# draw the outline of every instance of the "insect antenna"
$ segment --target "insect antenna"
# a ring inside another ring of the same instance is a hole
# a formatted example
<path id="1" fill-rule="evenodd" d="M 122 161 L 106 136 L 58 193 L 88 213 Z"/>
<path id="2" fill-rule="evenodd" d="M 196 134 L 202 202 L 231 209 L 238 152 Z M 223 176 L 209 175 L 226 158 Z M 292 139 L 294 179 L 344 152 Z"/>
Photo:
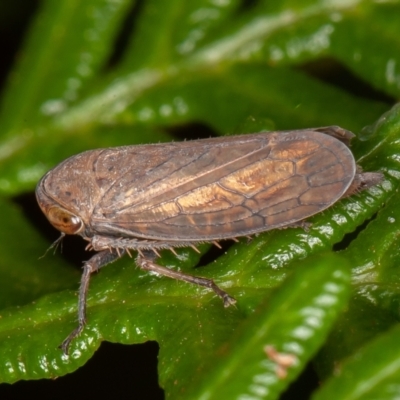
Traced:
<path id="1" fill-rule="evenodd" d="M 61 233 L 60 237 L 53 242 L 41 257 L 38 258 L 41 259 L 45 257 L 47 255 L 48 251 L 54 248 L 54 250 L 53 254 L 55 254 L 58 247 L 60 244 L 60 251 L 62 254 L 62 241 L 65 236 L 65 233 Z"/>

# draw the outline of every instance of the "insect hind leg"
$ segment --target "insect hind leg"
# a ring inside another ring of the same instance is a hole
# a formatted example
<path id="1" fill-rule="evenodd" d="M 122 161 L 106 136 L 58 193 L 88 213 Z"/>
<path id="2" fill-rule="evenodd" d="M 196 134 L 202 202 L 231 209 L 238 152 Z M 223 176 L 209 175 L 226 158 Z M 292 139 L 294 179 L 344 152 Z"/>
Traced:
<path id="1" fill-rule="evenodd" d="M 214 291 L 222 300 L 225 308 L 226 307 L 236 304 L 236 300 L 223 290 L 219 286 L 215 284 L 213 280 L 201 277 L 195 276 L 172 270 L 168 268 L 159 265 L 154 262 L 154 256 L 148 255 L 146 251 L 145 253 L 139 254 L 136 259 L 136 263 L 138 267 L 146 271 L 151 271 L 170 278 L 183 281 L 202 286 L 206 287 Z"/>

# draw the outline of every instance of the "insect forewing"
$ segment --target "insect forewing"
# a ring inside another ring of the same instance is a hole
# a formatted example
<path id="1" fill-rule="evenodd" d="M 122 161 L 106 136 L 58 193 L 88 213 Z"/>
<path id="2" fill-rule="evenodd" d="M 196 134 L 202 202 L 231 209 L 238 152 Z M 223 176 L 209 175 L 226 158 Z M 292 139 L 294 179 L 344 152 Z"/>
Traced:
<path id="1" fill-rule="evenodd" d="M 288 225 L 319 212 L 336 202 L 346 191 L 354 179 L 356 166 L 353 155 L 344 143 L 320 131 L 295 131 L 252 135 L 178 143 L 127 147 L 103 150 L 97 157 L 92 169 L 102 195 L 92 214 L 90 222 L 91 228 L 97 233 L 127 236 L 157 240 L 206 241 L 246 235 Z"/>

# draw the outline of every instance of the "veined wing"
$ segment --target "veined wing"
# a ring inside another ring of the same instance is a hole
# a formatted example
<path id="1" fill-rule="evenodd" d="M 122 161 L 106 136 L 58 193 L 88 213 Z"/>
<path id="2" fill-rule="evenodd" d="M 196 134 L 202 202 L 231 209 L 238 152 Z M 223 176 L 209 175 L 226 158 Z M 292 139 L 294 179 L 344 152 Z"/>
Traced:
<path id="1" fill-rule="evenodd" d="M 121 175 L 106 192 L 93 213 L 91 224 L 96 232 L 160 240 L 199 241 L 227 238 L 246 235 L 292 224 L 329 207 L 343 195 L 354 179 L 356 168 L 353 156 L 345 144 L 326 134 L 314 131 L 292 131 L 171 144 L 127 147 L 126 162 L 119 158 L 114 161 L 112 150 L 106 150 L 96 164 L 96 172 L 100 177 L 108 169 L 121 165 Z M 134 167 L 125 165 L 135 157 Z"/>

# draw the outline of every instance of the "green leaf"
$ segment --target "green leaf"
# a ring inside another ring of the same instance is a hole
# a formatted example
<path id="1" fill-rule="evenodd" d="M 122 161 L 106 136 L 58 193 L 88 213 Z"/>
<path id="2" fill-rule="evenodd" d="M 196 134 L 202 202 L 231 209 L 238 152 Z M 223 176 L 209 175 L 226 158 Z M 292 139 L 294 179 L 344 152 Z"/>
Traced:
<path id="1" fill-rule="evenodd" d="M 400 39 L 398 34 L 400 1 L 374 2 L 363 0 L 300 1 L 176 0 L 86 0 L 44 0 L 35 14 L 3 92 L 0 119 L 0 207 L 2 211 L 0 287 L 0 382 L 58 377 L 82 367 L 104 340 L 127 344 L 156 340 L 160 346 L 159 378 L 168 399 L 189 396 L 193 398 L 239 398 L 241 393 L 248 393 L 256 378 L 259 392 L 251 392 L 254 398 L 277 398 L 292 381 L 302 382 L 301 371 L 310 359 L 326 385 L 330 398 L 335 392 L 328 380 L 347 357 L 362 355 L 366 365 L 374 363 L 373 340 L 383 348 L 378 364 L 389 373 L 381 378 L 389 383 L 396 376 L 384 367 L 394 363 L 393 338 L 380 336 L 397 323 L 400 300 L 398 222 L 400 164 L 400 106 L 392 107 L 392 98 L 399 98 Z M 57 347 L 75 326 L 79 275 L 63 257 L 49 254 L 39 260 L 52 243 L 41 234 L 49 225 L 30 196 L 38 180 L 47 170 L 69 156 L 92 148 L 284 129 L 297 129 L 338 124 L 357 133 L 351 147 L 363 171 L 383 171 L 385 178 L 382 184 L 345 199 L 310 220 L 311 226 L 272 231 L 227 246 L 215 257 L 209 245 L 200 246 L 201 256 L 191 249 L 179 249 L 177 257 L 166 250 L 158 262 L 171 268 L 212 279 L 237 299 L 237 307 L 223 308 L 220 300 L 209 290 L 139 271 L 128 256 L 93 276 L 89 293 L 87 326 L 80 337 L 72 343 L 70 356 L 63 355 Z M 305 326 L 302 311 L 331 288 L 326 283 L 337 279 L 336 305 L 326 309 L 308 339 L 297 343 L 290 338 L 296 327 Z M 354 387 L 373 380 L 374 369 L 349 361 Z M 352 291 L 345 311 L 341 311 L 347 297 L 345 280 L 350 269 L 352 274 Z M 296 363 L 284 367 L 272 359 L 284 355 Z M 376 393 L 385 384 L 371 382 L 369 393 Z M 348 382 L 342 389 L 352 393 Z M 303 351 L 299 354 L 288 343 Z"/>
<path id="2" fill-rule="evenodd" d="M 131 2 L 127 0 L 120 0 L 112 2 L 107 0 L 88 0 L 84 2 L 78 0 L 54 2 L 45 0 L 28 37 L 22 57 L 18 66 L 13 73 L 10 87 L 4 99 L 4 108 L 2 114 L 3 138 L 24 129 L 30 129 L 37 124 L 43 123 L 47 116 L 59 112 L 68 108 L 68 104 L 79 99 L 81 91 L 85 86 L 100 71 L 105 59 L 109 54 L 115 35 L 118 31 L 124 13 Z"/>
<path id="3" fill-rule="evenodd" d="M 16 193 L 33 185 L 47 167 L 36 160 L 48 160 L 50 149 L 62 148 L 57 161 L 66 157 L 72 140 L 74 151 L 86 149 L 96 141 L 86 139 L 82 141 L 76 138 L 98 136 L 97 125 L 125 124 L 145 131 L 129 141 L 161 139 L 149 134 L 161 124 L 192 122 L 201 118 L 202 123 L 214 126 L 221 132 L 231 131 L 250 115 L 271 120 L 270 128 L 286 129 L 290 120 L 295 127 L 335 123 L 348 124 L 351 129 L 358 130 L 379 116 L 386 108 L 381 103 L 369 101 L 368 105 L 353 96 L 339 95 L 328 85 L 310 81 L 292 71 L 292 77 L 276 69 L 277 76 L 256 77 L 263 72 L 253 73 L 254 68 L 236 70 L 229 80 L 230 71 L 236 63 L 257 64 L 264 59 L 250 45 L 273 46 L 274 33 L 288 34 L 287 25 L 292 22 L 306 25 L 322 16 L 322 27 L 329 13 L 353 13 L 360 5 L 355 1 L 352 6 L 339 1 L 317 6 L 306 4 L 300 6 L 291 14 L 285 9 L 271 10 L 262 2 L 254 9 L 240 12 L 236 2 L 215 3 L 215 8 L 204 8 L 205 1 L 191 2 L 191 6 L 186 6 L 186 2 L 176 0 L 161 7 L 162 2 L 149 3 L 142 11 L 137 37 L 133 28 L 132 46 L 128 45 L 124 59 L 142 60 L 143 46 L 154 57 L 162 57 L 162 62 L 156 65 L 147 57 L 148 65 L 123 62 L 107 73 L 97 69 L 108 53 L 128 1 L 111 2 L 104 0 L 92 0 L 93 4 L 76 2 L 67 5 L 62 2 L 44 2 L 42 13 L 32 29 L 32 42 L 27 43 L 26 54 L 16 72 L 18 79 L 12 79 L 3 103 L 16 109 L 5 109 L 0 119 L 2 165 L 0 171 L 3 177 L 0 187 L 6 193 Z M 189 51 L 177 56 L 175 47 L 182 43 L 181 35 L 192 36 L 194 30 L 205 37 Z M 162 38 L 171 37 L 168 28 L 177 19 L 189 22 L 167 45 L 158 43 Z M 194 92 L 180 94 L 179 87 L 189 79 L 203 87 L 203 96 Z M 152 91 L 162 98 L 164 85 L 176 87 L 175 93 L 166 92 L 167 102 L 150 104 Z M 169 21 L 149 33 L 149 26 L 154 27 L 154 12 Z M 82 56 L 90 58 L 90 74 L 81 76 Z M 121 143 L 112 139 L 115 128 L 108 128 L 108 139 L 100 142 L 102 146 Z M 58 63 L 49 63 L 43 68 L 43 60 L 60 60 L 60 50 L 67 63 L 62 63 L 62 74 Z M 93 50 L 88 37 L 82 42 L 82 32 L 92 32 L 96 38 Z M 68 95 L 75 78 L 80 82 L 72 97 Z M 203 81 L 216 73 L 217 81 L 203 86 Z M 60 35 L 54 35 L 53 30 L 61 26 L 65 27 Z M 221 113 L 228 122 L 215 124 Z M 168 120 L 171 114 L 178 114 L 179 121 Z M 320 48 L 313 56 L 327 53 L 325 48 Z M 195 21 L 207 27 L 198 31 Z M 148 50 L 149 43 L 154 45 L 154 54 Z M 336 109 L 340 110 L 340 119 L 332 112 Z M 210 14 L 219 16 L 211 23 Z M 329 110 L 329 117 L 324 119 L 322 114 Z M 44 45 L 40 48 L 43 54 L 37 50 L 38 42 Z M 71 29 L 65 28 L 68 20 L 71 24 Z M 33 151 L 36 157 L 25 157 Z M 101 34 L 108 37 L 103 43 Z M 366 112 L 357 112 L 366 107 Z M 132 107 L 137 109 L 132 116 Z M 228 22 L 229 14 L 233 20 Z"/>
<path id="4" fill-rule="evenodd" d="M 299 373 L 324 340 L 334 320 L 348 300 L 350 269 L 345 260 L 338 257 L 330 257 L 310 258 L 307 263 L 301 263 L 296 271 L 274 295 L 261 303 L 254 312 L 222 349 L 218 352 L 219 358 L 216 363 L 210 360 L 206 373 L 199 385 L 195 385 L 186 398 L 194 399 L 239 398 L 258 398 L 275 399 Z"/>
<path id="5" fill-rule="evenodd" d="M 371 137 L 373 149 L 367 156 L 366 164 L 376 169 L 381 160 L 385 160 L 385 164 L 381 168 L 385 170 L 387 179 L 382 186 L 392 193 L 377 215 L 343 253 L 353 264 L 353 293 L 349 308 L 340 318 L 325 347 L 318 358 L 318 370 L 322 377 L 332 373 L 337 364 L 365 342 L 397 323 L 398 308 L 400 303 L 399 268 L 399 230 L 396 223 L 400 217 L 398 205 L 400 200 L 397 189 L 400 169 L 398 154 L 399 150 L 400 107 L 397 105 L 377 122 L 371 135 L 371 131 L 366 133 Z"/>
<path id="6" fill-rule="evenodd" d="M 312 400 L 321 400 L 333 397 L 345 400 L 368 399 L 391 399 L 396 398 L 399 394 L 398 382 L 400 377 L 400 356 L 397 344 L 400 331 L 398 326 L 381 335 L 356 352 L 351 357 L 338 367 L 334 377 L 327 381 L 323 387 L 314 394 Z"/>
<path id="7" fill-rule="evenodd" d="M 79 277 L 64 261 L 50 254 L 43 257 L 49 245 L 29 223 L 19 209 L 5 199 L 0 199 L 0 208 L 4 216 L 2 223 L 2 228 L 0 232 L 0 247 L 2 256 L 0 263 L 0 309 L 12 305 L 22 305 L 39 297 L 44 294 L 58 291 L 75 285 Z"/>

